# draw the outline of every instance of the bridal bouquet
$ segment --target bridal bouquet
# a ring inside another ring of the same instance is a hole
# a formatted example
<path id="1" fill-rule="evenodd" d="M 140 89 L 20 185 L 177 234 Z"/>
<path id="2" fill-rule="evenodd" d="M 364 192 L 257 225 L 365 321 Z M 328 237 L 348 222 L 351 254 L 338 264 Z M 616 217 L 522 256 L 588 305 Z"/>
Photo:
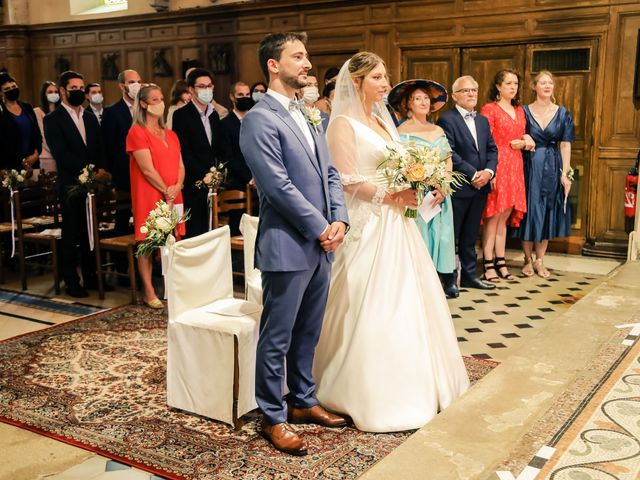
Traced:
<path id="1" fill-rule="evenodd" d="M 220 164 L 212 166 L 202 179 L 195 182 L 195 186 L 198 188 L 206 188 L 212 190 L 216 190 L 222 185 L 225 180 L 227 174 L 227 170 L 221 162 Z"/>
<path id="2" fill-rule="evenodd" d="M 18 171 L 14 169 L 1 170 L 2 182 L 2 187 L 12 190 L 16 190 L 22 186 L 27 176 L 27 171 L 25 170 Z"/>
<path id="3" fill-rule="evenodd" d="M 140 232 L 146 235 L 146 239 L 138 245 L 136 252 L 136 256 L 148 256 L 157 248 L 164 246 L 168 235 L 175 229 L 178 224 L 186 221 L 189 217 L 188 209 L 183 215 L 179 215 L 175 209 L 171 209 L 167 203 L 161 200 L 156 203 L 156 208 L 150 211 L 144 225 L 140 227 Z"/>
<path id="4" fill-rule="evenodd" d="M 448 172 L 445 163 L 442 159 L 440 149 L 430 147 L 426 145 L 418 145 L 414 142 L 409 142 L 405 145 L 397 144 L 387 147 L 387 151 L 383 162 L 379 166 L 388 182 L 389 186 L 399 189 L 408 185 L 417 191 L 418 203 L 422 203 L 425 195 L 431 188 L 437 188 L 445 195 L 449 195 L 455 187 L 460 187 L 466 179 L 461 172 Z M 417 209 L 407 208 L 404 215 L 409 218 L 417 218 Z"/>

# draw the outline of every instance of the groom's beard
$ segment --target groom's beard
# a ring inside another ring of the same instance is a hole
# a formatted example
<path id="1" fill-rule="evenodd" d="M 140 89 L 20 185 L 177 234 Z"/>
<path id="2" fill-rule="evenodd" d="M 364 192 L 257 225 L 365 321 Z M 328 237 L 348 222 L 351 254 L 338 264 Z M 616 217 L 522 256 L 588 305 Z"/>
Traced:
<path id="1" fill-rule="evenodd" d="M 297 90 L 303 88 L 307 86 L 307 82 L 300 80 L 298 75 L 281 75 L 281 80 L 284 84 Z"/>

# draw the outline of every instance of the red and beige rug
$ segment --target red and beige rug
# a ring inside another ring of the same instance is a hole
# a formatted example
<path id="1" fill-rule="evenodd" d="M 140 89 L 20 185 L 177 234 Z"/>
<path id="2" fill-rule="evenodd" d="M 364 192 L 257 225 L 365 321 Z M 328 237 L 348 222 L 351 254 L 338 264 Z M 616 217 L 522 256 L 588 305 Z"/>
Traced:
<path id="1" fill-rule="evenodd" d="M 356 477 L 388 454 L 412 433 L 368 434 L 349 428 L 334 430 L 311 426 L 300 428 L 311 453 L 305 457 L 293 457 L 277 453 L 257 432 L 260 416 L 256 413 L 245 416 L 246 423 L 238 432 L 221 423 L 170 409 L 166 406 L 165 387 L 166 343 L 166 313 L 135 306 L 126 306 L 0 342 L 0 420 L 98 453 L 172 479 L 233 479 L 252 478 L 348 479 Z M 472 381 L 476 381 L 491 371 L 498 363 L 469 358 L 464 359 Z"/>

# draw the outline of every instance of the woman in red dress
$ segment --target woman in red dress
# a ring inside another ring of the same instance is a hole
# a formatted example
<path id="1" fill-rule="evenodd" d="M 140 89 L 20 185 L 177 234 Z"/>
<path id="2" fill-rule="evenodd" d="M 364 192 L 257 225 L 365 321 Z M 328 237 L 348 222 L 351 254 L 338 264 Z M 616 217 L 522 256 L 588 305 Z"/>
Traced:
<path id="1" fill-rule="evenodd" d="M 493 282 L 499 282 L 501 278 L 509 280 L 514 279 L 506 267 L 505 254 L 507 230 L 507 223 L 514 227 L 519 226 L 526 210 L 526 200 L 523 167 L 522 150 L 534 148 L 533 140 L 525 133 L 526 123 L 524 111 L 520 105 L 519 92 L 519 76 L 515 70 L 503 69 L 496 74 L 490 90 L 489 97 L 492 102 L 485 105 L 481 110 L 481 114 L 488 118 L 492 135 L 498 148 L 498 166 L 491 184 L 492 190 L 489 196 L 483 216 L 483 226 L 482 240 L 484 263 L 484 279 Z"/>
<path id="2" fill-rule="evenodd" d="M 183 203 L 181 191 L 183 184 L 185 171 L 181 155 L 178 137 L 173 131 L 165 128 L 163 117 L 165 103 L 160 87 L 150 84 L 140 89 L 133 110 L 133 124 L 126 138 L 126 149 L 130 156 L 130 170 L 132 202 L 136 240 L 141 241 L 147 236 L 140 231 L 140 227 L 144 225 L 150 211 L 154 209 L 158 201 L 165 200 L 171 208 L 175 206 L 180 213 Z M 151 308 L 160 309 L 164 306 L 155 293 L 151 280 L 152 264 L 150 257 L 139 256 L 137 259 L 138 267 L 144 291 L 144 303 Z M 184 235 L 184 222 L 178 226 L 178 234 Z"/>

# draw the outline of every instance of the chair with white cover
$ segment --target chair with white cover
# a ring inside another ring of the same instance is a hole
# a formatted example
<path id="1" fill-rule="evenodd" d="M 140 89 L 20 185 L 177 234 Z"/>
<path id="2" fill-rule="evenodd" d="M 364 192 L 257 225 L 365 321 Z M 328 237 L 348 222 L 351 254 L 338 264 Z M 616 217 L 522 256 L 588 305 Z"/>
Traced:
<path id="1" fill-rule="evenodd" d="M 240 223 L 240 229 L 244 242 L 243 248 L 244 254 L 245 300 L 258 304 L 262 304 L 262 290 L 261 273 L 259 269 L 255 268 L 254 263 L 254 255 L 259 219 L 258 217 L 243 214 Z"/>
<path id="2" fill-rule="evenodd" d="M 241 416 L 257 407 L 255 400 L 255 370 L 256 352 L 261 306 L 244 300 L 233 298 L 233 286 L 229 226 L 224 226 L 201 235 L 174 243 L 168 242 L 166 281 L 168 293 L 168 315 L 167 402 L 170 406 L 230 424 L 238 429 Z"/>

